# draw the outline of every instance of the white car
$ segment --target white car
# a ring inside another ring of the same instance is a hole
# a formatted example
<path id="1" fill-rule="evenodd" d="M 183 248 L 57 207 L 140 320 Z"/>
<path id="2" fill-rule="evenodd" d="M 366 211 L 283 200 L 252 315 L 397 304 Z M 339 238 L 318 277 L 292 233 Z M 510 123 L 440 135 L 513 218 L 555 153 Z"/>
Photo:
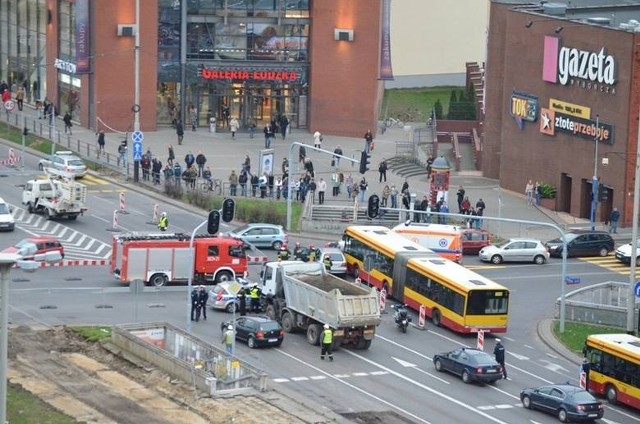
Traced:
<path id="1" fill-rule="evenodd" d="M 13 231 L 15 228 L 15 222 L 12 214 L 12 210 L 4 200 L 0 197 L 0 230 L 7 231 Z"/>
<path id="2" fill-rule="evenodd" d="M 346 258 L 341 250 L 337 248 L 327 247 L 319 249 L 319 254 L 317 260 L 323 262 L 324 258 L 328 255 L 332 261 L 332 265 L 330 270 L 328 270 L 329 273 L 341 276 L 345 276 L 347 272 Z"/>
<path id="3" fill-rule="evenodd" d="M 550 256 L 548 251 L 541 241 L 533 239 L 515 238 L 499 245 L 490 245 L 485 247 L 480 250 L 479 255 L 480 260 L 497 264 L 508 261 L 515 262 L 532 262 L 536 264 L 543 264 L 547 262 Z"/>
<path id="4" fill-rule="evenodd" d="M 619 261 L 627 264 L 631 264 L 632 247 L 632 243 L 627 243 L 617 248 L 615 252 L 615 256 Z M 640 265 L 640 239 L 635 243 L 637 243 L 636 261 L 636 265 Z"/>
<path id="5" fill-rule="evenodd" d="M 52 168 L 69 173 L 78 178 L 81 178 L 85 176 L 87 172 L 87 168 L 83 161 L 71 151 L 59 151 L 39 161 L 39 169 L 44 171 L 44 168 Z"/>

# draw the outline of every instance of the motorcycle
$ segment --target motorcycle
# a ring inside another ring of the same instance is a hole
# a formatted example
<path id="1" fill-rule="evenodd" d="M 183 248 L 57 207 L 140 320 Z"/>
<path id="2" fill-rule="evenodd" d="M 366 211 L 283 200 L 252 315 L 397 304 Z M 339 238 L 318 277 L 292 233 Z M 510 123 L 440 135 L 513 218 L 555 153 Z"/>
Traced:
<path id="1" fill-rule="evenodd" d="M 395 311 L 393 317 L 397 327 L 401 329 L 403 333 L 406 333 L 409 323 L 413 320 L 408 314 L 406 305 L 402 304 L 398 304 L 396 305 L 392 305 L 392 307 Z"/>

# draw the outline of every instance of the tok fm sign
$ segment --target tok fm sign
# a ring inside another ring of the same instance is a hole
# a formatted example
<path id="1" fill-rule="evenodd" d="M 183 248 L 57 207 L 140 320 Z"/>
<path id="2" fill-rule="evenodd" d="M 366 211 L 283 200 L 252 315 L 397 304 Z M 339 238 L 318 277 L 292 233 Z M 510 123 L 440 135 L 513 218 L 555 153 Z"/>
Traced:
<path id="1" fill-rule="evenodd" d="M 596 127 L 596 121 L 560 113 L 552 109 L 542 108 L 540 115 L 540 132 L 545 135 L 554 136 L 556 132 L 561 132 L 585 139 L 592 140 L 596 139 L 600 142 L 608 144 L 613 144 L 613 126 L 599 120 Z"/>
<path id="2" fill-rule="evenodd" d="M 510 101 L 510 113 L 522 131 L 524 127 L 524 121 L 535 122 L 537 119 L 539 104 L 538 97 L 529 94 L 516 91 L 513 91 Z"/>

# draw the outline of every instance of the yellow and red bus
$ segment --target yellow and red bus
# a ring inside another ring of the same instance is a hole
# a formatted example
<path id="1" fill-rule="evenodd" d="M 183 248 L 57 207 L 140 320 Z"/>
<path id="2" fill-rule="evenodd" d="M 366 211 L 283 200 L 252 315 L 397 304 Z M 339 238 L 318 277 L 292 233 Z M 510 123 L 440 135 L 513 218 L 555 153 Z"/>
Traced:
<path id="1" fill-rule="evenodd" d="M 590 365 L 590 369 L 588 377 L 588 386 L 590 390 L 606 397 L 611 404 L 619 402 L 640 410 L 640 338 L 626 334 L 600 334 L 588 336 L 585 342 L 585 355 Z"/>
<path id="2" fill-rule="evenodd" d="M 461 333 L 472 333 L 481 330 L 496 333 L 506 333 L 508 320 L 509 290 L 493 281 L 440 256 L 385 227 L 379 226 L 349 226 L 343 235 L 344 249 L 348 272 L 365 282 L 380 289 L 385 289 L 389 296 L 401 301 L 418 312 L 423 304 L 427 315 L 437 327 L 441 325 Z"/>

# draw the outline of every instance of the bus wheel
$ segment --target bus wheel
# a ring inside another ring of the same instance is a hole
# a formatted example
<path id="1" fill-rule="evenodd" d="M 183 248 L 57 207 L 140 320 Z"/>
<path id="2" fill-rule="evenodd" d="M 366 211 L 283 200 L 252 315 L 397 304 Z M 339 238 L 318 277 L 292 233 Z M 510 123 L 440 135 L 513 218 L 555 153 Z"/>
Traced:
<path id="1" fill-rule="evenodd" d="M 383 282 L 382 288 L 384 289 L 386 294 L 387 298 L 389 298 L 391 297 L 388 284 L 387 282 Z"/>
<path id="2" fill-rule="evenodd" d="M 359 277 L 359 268 L 360 267 L 356 266 L 354 268 L 353 274 L 355 279 L 358 279 Z"/>
<path id="3" fill-rule="evenodd" d="M 439 310 L 435 309 L 432 311 L 432 315 L 431 318 L 434 325 L 434 326 L 439 327 L 440 327 L 441 321 L 441 316 Z"/>
<path id="4" fill-rule="evenodd" d="M 615 405 L 617 402 L 617 389 L 611 384 L 606 387 L 606 397 L 609 403 Z"/>

